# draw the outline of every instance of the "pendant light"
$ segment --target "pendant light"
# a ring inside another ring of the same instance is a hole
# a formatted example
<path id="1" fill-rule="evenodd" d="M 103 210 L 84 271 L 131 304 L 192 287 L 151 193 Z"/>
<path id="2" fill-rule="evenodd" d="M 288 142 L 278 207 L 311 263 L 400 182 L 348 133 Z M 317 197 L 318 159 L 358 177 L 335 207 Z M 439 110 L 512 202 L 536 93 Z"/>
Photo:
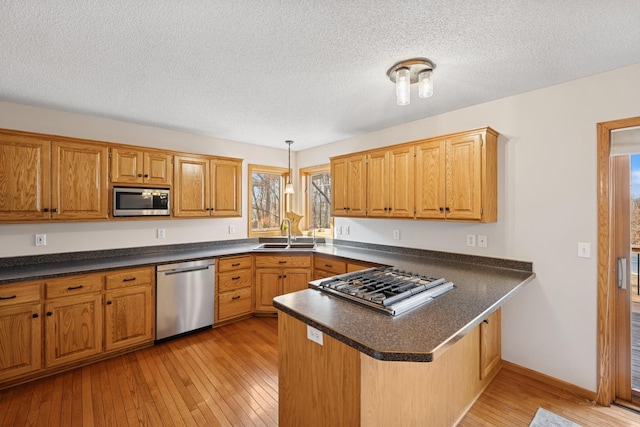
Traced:
<path id="1" fill-rule="evenodd" d="M 291 181 L 291 155 L 290 153 L 291 149 L 291 145 L 294 141 L 290 140 L 286 140 L 285 143 L 288 144 L 288 166 L 288 181 L 285 187 L 284 193 L 287 194 L 294 194 L 294 190 L 293 185 Z"/>

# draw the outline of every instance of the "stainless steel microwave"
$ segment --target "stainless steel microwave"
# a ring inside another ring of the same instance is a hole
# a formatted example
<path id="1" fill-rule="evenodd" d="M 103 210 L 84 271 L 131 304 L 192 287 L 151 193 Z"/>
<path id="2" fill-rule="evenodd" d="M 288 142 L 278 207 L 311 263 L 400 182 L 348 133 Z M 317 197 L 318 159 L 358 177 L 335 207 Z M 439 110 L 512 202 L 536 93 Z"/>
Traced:
<path id="1" fill-rule="evenodd" d="M 170 189 L 150 188 L 118 187 L 113 187 L 113 217 L 144 216 L 170 216 Z"/>

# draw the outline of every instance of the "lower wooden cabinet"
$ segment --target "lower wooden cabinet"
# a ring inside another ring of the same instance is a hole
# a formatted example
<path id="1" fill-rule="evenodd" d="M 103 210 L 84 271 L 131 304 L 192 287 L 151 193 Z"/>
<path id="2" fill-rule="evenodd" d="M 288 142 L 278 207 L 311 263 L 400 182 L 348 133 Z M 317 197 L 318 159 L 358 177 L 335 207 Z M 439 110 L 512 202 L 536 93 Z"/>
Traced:
<path id="1" fill-rule="evenodd" d="M 249 315 L 253 312 L 253 289 L 252 258 L 250 255 L 238 256 L 217 259 L 216 301 L 215 320 L 219 322 L 227 321 L 244 316 Z"/>
<path id="2" fill-rule="evenodd" d="M 42 283 L 28 283 L 0 287 L 0 337 L 2 345 L 0 345 L 0 382 L 27 374 L 41 369 L 42 363 L 41 357 L 42 351 L 42 315 L 41 293 Z"/>
<path id="3" fill-rule="evenodd" d="M 256 296 L 254 309 L 258 313 L 275 313 L 276 311 L 272 303 L 273 298 L 279 295 L 296 291 L 308 288 L 308 285 L 311 280 L 311 255 L 269 255 L 257 254 L 255 257 L 255 288 Z"/>
<path id="4" fill-rule="evenodd" d="M 106 279 L 105 304 L 105 351 L 119 350 L 135 345 L 153 341 L 154 337 L 155 309 L 153 268 L 142 268 L 140 269 L 130 269 L 111 274 L 107 274 Z"/>
<path id="5" fill-rule="evenodd" d="M 487 318 L 484 322 L 480 324 L 480 381 L 487 377 L 493 376 L 494 372 L 501 366 L 501 310 L 500 308 Z"/>

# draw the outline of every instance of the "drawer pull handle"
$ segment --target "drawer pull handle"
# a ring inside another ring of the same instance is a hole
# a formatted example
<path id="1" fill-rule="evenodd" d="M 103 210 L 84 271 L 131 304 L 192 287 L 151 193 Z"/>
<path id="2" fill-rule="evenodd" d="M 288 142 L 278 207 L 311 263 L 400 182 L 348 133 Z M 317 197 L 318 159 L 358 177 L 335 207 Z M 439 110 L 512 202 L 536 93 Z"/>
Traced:
<path id="1" fill-rule="evenodd" d="M 235 267 L 240 266 L 240 263 L 234 263 L 233 262 L 232 267 Z"/>
<path id="2" fill-rule="evenodd" d="M 0 295 L 0 300 L 5 300 L 16 299 L 17 297 L 17 295 L 11 295 L 13 296 L 5 297 L 1 297 Z"/>
<path id="3" fill-rule="evenodd" d="M 136 279 L 135 275 L 134 277 L 129 278 L 125 278 L 124 277 L 123 282 L 128 282 L 137 280 Z"/>
<path id="4" fill-rule="evenodd" d="M 39 317 L 39 313 L 34 313 L 33 315 L 32 313 L 32 318 L 34 318 L 34 319 Z"/>
<path id="5" fill-rule="evenodd" d="M 235 276 L 237 277 L 232 277 L 232 280 L 239 280 L 240 278 L 240 276 Z"/>
<path id="6" fill-rule="evenodd" d="M 78 285 L 80 286 L 71 287 L 71 286 L 67 288 L 69 291 L 74 290 L 82 289 L 83 287 L 83 285 Z"/>
<path id="7" fill-rule="evenodd" d="M 235 295 L 237 296 L 233 296 L 232 299 L 232 300 L 236 300 L 240 298 L 241 296 L 239 295 Z"/>
<path id="8" fill-rule="evenodd" d="M 288 262 L 285 260 L 281 260 L 277 263 L 281 264 L 285 264 Z"/>
<path id="9" fill-rule="evenodd" d="M 325 268 L 326 267 L 332 268 L 332 265 L 330 264 L 325 264 Z"/>

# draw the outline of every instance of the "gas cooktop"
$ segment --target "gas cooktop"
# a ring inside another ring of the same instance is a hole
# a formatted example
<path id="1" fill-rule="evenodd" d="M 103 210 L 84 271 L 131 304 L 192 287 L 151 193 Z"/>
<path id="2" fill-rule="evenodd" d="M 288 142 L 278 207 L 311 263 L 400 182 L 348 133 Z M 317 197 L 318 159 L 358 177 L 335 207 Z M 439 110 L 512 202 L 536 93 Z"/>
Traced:
<path id="1" fill-rule="evenodd" d="M 387 267 L 380 267 L 336 276 L 320 282 L 318 286 L 322 291 L 339 296 L 388 314 L 396 316 L 427 303 L 439 296 L 455 288 L 454 284 L 442 278 L 420 275 Z"/>

